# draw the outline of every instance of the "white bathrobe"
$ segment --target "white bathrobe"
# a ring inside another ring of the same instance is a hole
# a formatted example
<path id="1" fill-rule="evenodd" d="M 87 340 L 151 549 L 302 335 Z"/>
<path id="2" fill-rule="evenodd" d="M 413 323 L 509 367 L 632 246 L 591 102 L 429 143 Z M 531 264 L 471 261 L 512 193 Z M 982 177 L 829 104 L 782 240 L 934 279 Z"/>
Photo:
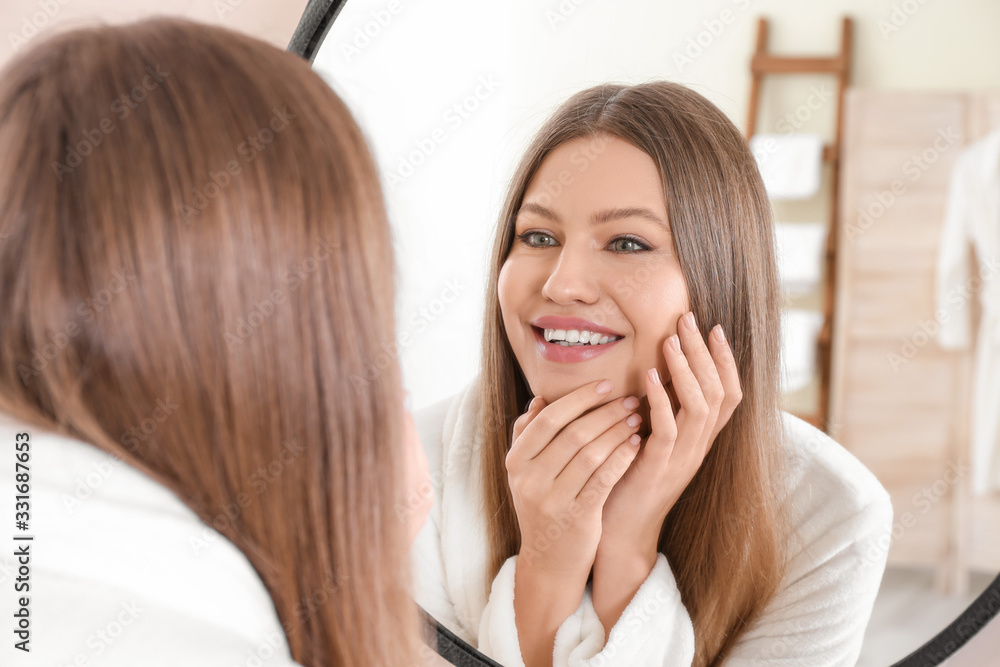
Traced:
<path id="1" fill-rule="evenodd" d="M 937 319 L 940 325 L 938 341 L 943 349 L 967 349 L 971 344 L 971 296 L 978 290 L 980 296 L 981 320 L 977 335 L 971 411 L 972 491 L 978 495 L 1000 490 L 1000 129 L 966 148 L 956 161 L 953 169 L 939 252 L 936 281 Z M 969 266 L 969 246 L 974 248 L 978 267 Z"/>
<path id="2" fill-rule="evenodd" d="M 6 666 L 141 667 L 218 667 L 227 666 L 292 667 L 293 663 L 273 603 L 258 575 L 241 551 L 206 524 L 166 488 L 134 468 L 85 443 L 26 427 L 0 414 L 0 514 L 4 521 L 0 562 L 0 618 L 4 619 L 0 664 Z M 30 473 L 29 531 L 15 530 L 15 434 L 27 431 L 30 436 Z M 29 599 L 30 653 L 15 649 L 14 618 L 22 595 Z M 13 551 L 28 544 L 27 573 L 22 572 Z M 34 536 L 32 541 L 13 541 L 13 535 Z M 30 586 L 30 590 L 15 593 L 15 583 Z"/>
<path id="3" fill-rule="evenodd" d="M 730 667 L 826 667 L 855 665 L 884 569 L 891 540 L 892 510 L 889 496 L 874 476 L 853 456 L 820 431 L 791 415 L 784 414 L 790 480 L 788 501 L 799 541 L 790 536 L 790 564 L 780 591 L 759 620 L 742 636 L 726 664 Z M 487 546 L 479 473 L 481 442 L 476 429 L 480 400 L 478 380 L 455 397 L 422 410 L 414 417 L 427 454 L 437 501 L 413 549 L 417 601 L 454 633 L 506 667 L 522 666 L 513 610 L 515 556 L 507 560 L 494 580 L 489 596 L 484 592 Z M 693 628 L 668 562 L 662 554 L 606 640 L 604 630 L 594 610 L 588 589 L 578 610 L 561 625 L 555 639 L 554 666 L 650 667 L 691 665 L 694 651 Z"/>

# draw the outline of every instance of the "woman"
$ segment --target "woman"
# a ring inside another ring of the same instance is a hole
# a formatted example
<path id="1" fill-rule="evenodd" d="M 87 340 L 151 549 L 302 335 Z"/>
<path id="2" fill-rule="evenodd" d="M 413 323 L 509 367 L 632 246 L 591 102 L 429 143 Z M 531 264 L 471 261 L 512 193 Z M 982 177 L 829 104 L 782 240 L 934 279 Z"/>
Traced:
<path id="1" fill-rule="evenodd" d="M 30 576 L 10 616 L 23 634 L 4 642 L 5 664 L 417 665 L 420 637 L 407 566 L 409 543 L 423 521 L 426 505 L 405 505 L 426 472 L 404 400 L 397 363 L 379 357 L 394 335 L 392 245 L 375 167 L 359 128 L 338 96 L 300 58 L 247 36 L 179 20 L 151 20 L 132 25 L 85 29 L 57 36 L 11 62 L 0 83 L 0 400 L 4 449 L 4 503 L 18 490 L 20 500 Z"/>
<path id="2" fill-rule="evenodd" d="M 416 416 L 441 501 L 418 540 L 418 601 L 431 613 L 504 665 L 847 665 L 855 662 L 885 563 L 892 509 L 881 485 L 858 461 L 816 429 L 779 410 L 780 297 L 768 200 L 746 142 L 730 121 L 706 99 L 678 85 L 656 82 L 634 86 L 604 85 L 581 92 L 564 103 L 539 131 L 513 176 L 496 234 L 488 289 L 482 372 L 465 392 Z"/>

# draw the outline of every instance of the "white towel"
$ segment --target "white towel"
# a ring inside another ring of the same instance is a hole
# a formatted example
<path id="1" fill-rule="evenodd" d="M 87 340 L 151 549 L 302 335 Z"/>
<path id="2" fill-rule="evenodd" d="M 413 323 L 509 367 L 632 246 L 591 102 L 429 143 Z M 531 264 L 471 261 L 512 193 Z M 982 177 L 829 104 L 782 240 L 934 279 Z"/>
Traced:
<path id="1" fill-rule="evenodd" d="M 820 285 L 824 267 L 824 255 L 827 233 L 827 226 L 821 223 L 777 223 L 776 228 L 777 256 L 783 289 L 790 294 L 807 294 L 812 292 Z"/>
<path id="2" fill-rule="evenodd" d="M 815 311 L 789 309 L 782 312 L 782 391 L 786 393 L 797 391 L 808 385 L 816 372 L 816 357 L 817 339 L 823 324 L 823 314 Z"/>
<path id="3" fill-rule="evenodd" d="M 750 145 L 769 196 L 773 199 L 782 200 L 804 199 L 814 196 L 819 190 L 821 173 L 823 142 L 821 136 L 810 134 L 758 134 L 751 138 Z"/>

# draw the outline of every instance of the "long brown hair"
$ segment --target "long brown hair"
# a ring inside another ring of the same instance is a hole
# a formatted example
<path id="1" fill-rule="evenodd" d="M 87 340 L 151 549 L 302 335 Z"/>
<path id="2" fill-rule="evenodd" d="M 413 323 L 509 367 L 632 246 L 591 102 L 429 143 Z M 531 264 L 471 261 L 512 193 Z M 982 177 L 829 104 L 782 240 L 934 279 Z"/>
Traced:
<path id="1" fill-rule="evenodd" d="M 483 393 L 483 479 L 491 545 L 490 582 L 504 561 L 520 549 L 520 535 L 506 476 L 505 459 L 511 440 L 513 422 L 532 396 L 504 332 L 497 290 L 499 272 L 512 246 L 516 216 L 529 182 L 547 155 L 564 142 L 580 137 L 615 136 L 641 149 L 653 159 L 659 171 L 676 251 L 689 292 L 690 304 L 704 335 L 718 322 L 723 326 L 738 365 L 744 397 L 728 424 L 723 428 L 698 472 L 668 515 L 661 533 L 659 549 L 668 558 L 695 629 L 697 667 L 720 662 L 776 592 L 784 567 L 785 518 L 777 499 L 781 438 L 779 378 L 780 300 L 770 206 L 753 158 L 741 133 L 714 105 L 689 89 L 665 81 L 632 86 L 602 85 L 578 93 L 565 102 L 541 128 L 518 165 L 507 193 L 495 235 L 486 301 L 481 378 L 490 390 Z"/>
<path id="2" fill-rule="evenodd" d="M 165 485 L 248 556 L 270 594 L 295 660 L 306 666 L 411 664 L 419 650 L 418 615 L 411 596 L 408 534 L 396 511 L 404 503 L 402 400 L 398 365 L 381 360 L 394 338 L 394 276 L 392 246 L 377 172 L 360 130 L 339 97 L 298 57 L 239 33 L 180 20 L 157 19 L 124 26 L 101 26 L 58 35 L 12 61 L 0 86 L 0 409 L 26 422 L 94 444 L 143 470 Z"/>

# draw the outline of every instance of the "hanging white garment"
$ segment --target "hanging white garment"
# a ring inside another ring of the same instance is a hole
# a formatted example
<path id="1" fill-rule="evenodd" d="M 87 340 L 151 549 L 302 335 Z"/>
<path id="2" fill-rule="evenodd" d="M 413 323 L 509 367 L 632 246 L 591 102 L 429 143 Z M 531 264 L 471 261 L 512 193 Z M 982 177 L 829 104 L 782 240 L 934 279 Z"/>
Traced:
<path id="1" fill-rule="evenodd" d="M 964 349 L 973 344 L 970 302 L 978 290 L 980 296 L 981 318 L 976 338 L 975 364 L 971 405 L 971 459 L 973 492 L 978 495 L 1000 490 L 1000 129 L 966 148 L 953 167 L 939 253 L 936 281 L 937 319 L 940 323 L 939 344 L 943 349 Z M 976 267 L 970 261 L 969 244 L 975 249 Z"/>

